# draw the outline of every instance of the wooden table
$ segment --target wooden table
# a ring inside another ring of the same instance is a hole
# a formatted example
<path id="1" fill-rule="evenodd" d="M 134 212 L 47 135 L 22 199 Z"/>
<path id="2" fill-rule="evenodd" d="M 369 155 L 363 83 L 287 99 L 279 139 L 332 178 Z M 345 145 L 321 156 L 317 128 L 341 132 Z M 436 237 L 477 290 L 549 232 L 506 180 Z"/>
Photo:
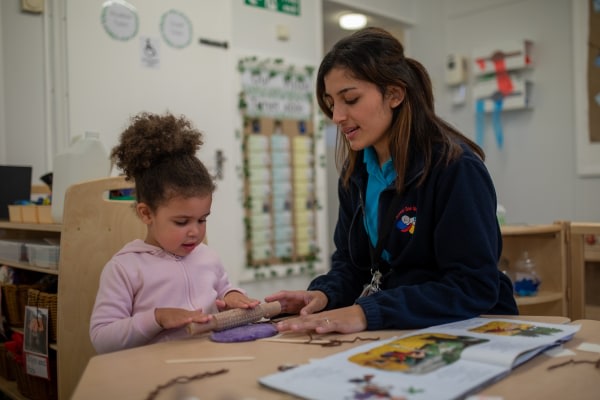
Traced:
<path id="1" fill-rule="evenodd" d="M 244 400 L 292 399 L 292 396 L 263 387 L 258 383 L 257 378 L 276 372 L 280 366 L 306 363 L 310 359 L 323 357 L 364 343 L 365 342 L 344 343 L 337 347 L 325 347 L 314 344 L 261 341 L 238 343 L 214 343 L 205 335 L 186 340 L 161 343 L 93 357 L 88 364 L 72 398 L 74 400 L 115 399 L 145 399 L 159 386 L 175 378 L 218 371 L 225 368 L 227 372 L 172 386 L 161 391 L 155 399 L 195 399 Z M 491 396 L 500 396 L 504 399 L 598 399 L 600 392 L 600 370 L 589 364 L 569 365 L 549 371 L 547 367 L 569 359 L 564 357 L 554 358 L 542 354 L 512 371 L 510 375 L 479 393 Z M 574 359 L 599 359 L 600 354 L 575 350 L 583 342 L 600 344 L 600 321 L 590 320 L 574 321 L 583 327 L 565 347 L 576 352 Z M 378 337 L 382 339 L 406 333 L 406 331 L 375 331 L 349 335 L 327 335 L 326 339 L 352 339 L 358 336 L 365 338 Z M 253 357 L 253 360 L 167 364 L 166 360 L 203 358 L 223 358 L 227 357 Z M 564 323 L 569 321 L 562 317 L 536 317 L 526 316 L 519 319 L 553 323 Z M 308 336 L 298 336 L 303 340 L 307 340 Z"/>

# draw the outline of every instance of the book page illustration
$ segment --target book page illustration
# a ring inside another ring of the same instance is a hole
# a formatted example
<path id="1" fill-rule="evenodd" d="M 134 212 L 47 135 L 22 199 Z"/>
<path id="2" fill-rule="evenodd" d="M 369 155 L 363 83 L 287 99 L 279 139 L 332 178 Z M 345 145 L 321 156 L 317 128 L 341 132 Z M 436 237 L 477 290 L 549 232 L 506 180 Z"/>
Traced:
<path id="1" fill-rule="evenodd" d="M 391 371 L 398 371 L 410 374 L 426 374 L 453 363 L 459 359 L 462 352 L 467 347 L 486 342 L 489 340 L 473 337 L 452 335 L 437 333 L 428 333 L 406 337 L 386 343 L 383 345 L 362 353 L 349 357 L 349 361 L 362 366 Z"/>
<path id="2" fill-rule="evenodd" d="M 422 329 L 402 336 L 364 344 L 288 370 L 262 377 L 258 380 L 263 385 L 304 398 L 316 400 L 345 399 L 441 400 L 460 399 L 509 374 L 511 369 L 549 348 L 569 340 L 580 329 L 579 325 L 548 324 L 530 321 L 504 319 L 474 318 Z"/>
<path id="3" fill-rule="evenodd" d="M 496 320 L 471 329 L 468 331 L 486 334 L 492 334 L 504 336 L 518 336 L 531 337 L 550 336 L 550 335 L 562 332 L 560 329 L 549 327 L 538 326 L 526 323 L 500 321 Z"/>

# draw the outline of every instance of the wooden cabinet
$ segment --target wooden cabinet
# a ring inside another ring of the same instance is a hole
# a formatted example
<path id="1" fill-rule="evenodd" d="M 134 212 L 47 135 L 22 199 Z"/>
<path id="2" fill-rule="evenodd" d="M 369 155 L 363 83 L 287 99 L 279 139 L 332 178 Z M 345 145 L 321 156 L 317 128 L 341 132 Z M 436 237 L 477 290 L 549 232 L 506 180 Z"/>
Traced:
<path id="1" fill-rule="evenodd" d="M 14 239 L 26 241 L 35 240 L 50 239 L 59 243 L 62 229 L 61 224 L 37 224 L 15 223 L 4 221 L 0 221 L 0 239 Z M 53 269 L 36 267 L 24 262 L 19 262 L 12 260 L 0 258 L 0 265 L 4 265 L 22 270 L 31 271 L 38 273 L 57 275 L 59 274 L 58 269 Z M 17 400 L 26 399 L 18 390 L 16 381 L 9 381 L 0 377 L 0 391 L 8 398 Z M 57 347 L 56 343 L 50 343 L 50 351 L 56 351 Z M 13 329 L 19 330 L 18 327 Z"/>
<path id="2" fill-rule="evenodd" d="M 516 296 L 517 303 L 521 314 L 526 315 L 541 315 L 568 316 L 567 275 L 567 223 L 559 222 L 553 224 L 541 225 L 518 225 L 502 227 L 503 247 L 502 257 L 508 261 L 508 272 L 514 271 L 515 263 L 526 250 L 536 264 L 536 270 L 541 280 L 538 293 L 534 296 Z"/>
<path id="3" fill-rule="evenodd" d="M 571 319 L 593 319 L 600 320 L 600 268 L 600 223 L 571 222 L 569 226 L 570 258 L 569 265 L 570 289 L 572 300 L 570 306 L 570 315 Z"/>

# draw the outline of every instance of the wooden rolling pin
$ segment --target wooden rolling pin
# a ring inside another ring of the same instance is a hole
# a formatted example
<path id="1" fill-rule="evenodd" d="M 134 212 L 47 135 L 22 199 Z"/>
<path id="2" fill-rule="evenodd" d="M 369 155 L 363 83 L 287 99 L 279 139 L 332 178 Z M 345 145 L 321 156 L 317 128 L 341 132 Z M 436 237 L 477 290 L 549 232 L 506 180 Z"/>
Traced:
<path id="1" fill-rule="evenodd" d="M 194 335 L 210 331 L 219 331 L 244 325 L 255 322 L 263 318 L 268 318 L 277 315 L 281 313 L 281 304 L 278 302 L 262 303 L 252 309 L 232 309 L 217 313 L 212 314 L 212 319 L 206 323 L 191 323 L 187 326 L 187 330 L 190 335 Z"/>

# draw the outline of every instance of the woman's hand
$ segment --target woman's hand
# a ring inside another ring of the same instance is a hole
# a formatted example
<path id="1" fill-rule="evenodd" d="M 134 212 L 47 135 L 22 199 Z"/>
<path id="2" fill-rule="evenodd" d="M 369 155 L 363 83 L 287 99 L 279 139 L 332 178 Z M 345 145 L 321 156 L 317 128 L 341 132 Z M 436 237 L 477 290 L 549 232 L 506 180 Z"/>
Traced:
<path id="1" fill-rule="evenodd" d="M 359 305 L 353 305 L 351 306 L 308 315 L 302 315 L 298 317 L 284 320 L 277 323 L 276 326 L 279 332 L 291 331 L 296 332 L 314 331 L 321 334 L 330 332 L 349 333 L 353 333 L 363 331 L 367 328 L 366 318 L 362 309 Z"/>
<path id="2" fill-rule="evenodd" d="M 237 291 L 230 291 L 225 295 L 223 299 L 217 299 L 216 304 L 219 311 L 237 308 L 246 309 L 251 309 L 259 305 L 260 301 L 256 299 L 251 299 L 246 296 L 242 293 Z"/>
<path id="3" fill-rule="evenodd" d="M 212 317 L 211 315 L 203 313 L 201 309 L 193 310 L 192 311 L 178 308 L 155 308 L 155 318 L 158 324 L 164 329 L 178 328 L 186 325 L 192 322 L 199 323 L 207 323 Z"/>
<path id="4" fill-rule="evenodd" d="M 265 298 L 266 302 L 280 301 L 282 309 L 281 313 L 307 315 L 323 310 L 328 305 L 328 298 L 322 291 L 306 291 L 302 290 L 294 291 L 288 291 L 284 290 L 276 293 Z"/>

